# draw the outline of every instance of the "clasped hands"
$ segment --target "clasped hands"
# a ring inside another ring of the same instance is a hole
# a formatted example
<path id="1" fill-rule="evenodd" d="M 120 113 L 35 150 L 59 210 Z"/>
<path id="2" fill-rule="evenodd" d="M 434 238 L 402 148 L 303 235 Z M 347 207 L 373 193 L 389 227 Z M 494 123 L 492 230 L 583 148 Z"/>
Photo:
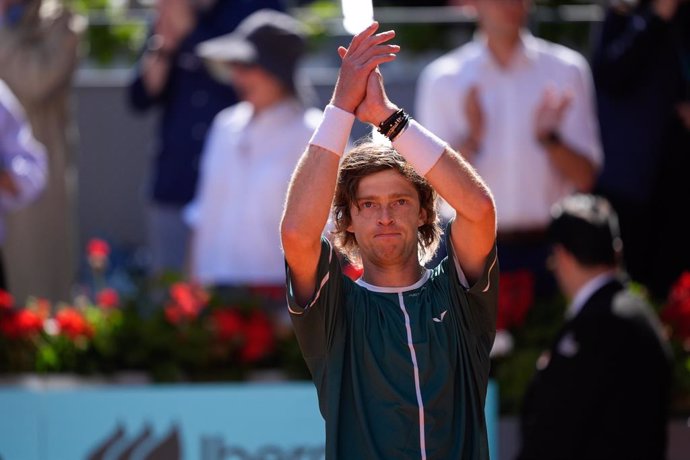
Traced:
<path id="1" fill-rule="evenodd" d="M 390 101 L 386 95 L 382 76 L 378 65 L 395 60 L 400 49 L 399 45 L 387 43 L 396 36 L 394 30 L 376 33 L 380 25 L 374 21 L 368 28 L 353 37 L 349 47 L 339 47 L 338 52 L 341 59 L 341 65 L 334 91 L 331 100 L 331 104 L 350 113 L 354 113 L 358 120 L 378 126 L 378 124 L 399 109 Z"/>

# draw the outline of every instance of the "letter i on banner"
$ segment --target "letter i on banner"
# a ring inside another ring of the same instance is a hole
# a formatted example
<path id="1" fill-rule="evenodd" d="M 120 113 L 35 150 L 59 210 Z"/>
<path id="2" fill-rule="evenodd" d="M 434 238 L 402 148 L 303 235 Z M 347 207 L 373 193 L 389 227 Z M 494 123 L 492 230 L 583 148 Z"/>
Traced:
<path id="1" fill-rule="evenodd" d="M 343 26 L 348 33 L 354 35 L 360 32 L 370 25 L 373 21 L 373 7 L 372 0 L 342 0 L 341 4 L 343 16 Z"/>

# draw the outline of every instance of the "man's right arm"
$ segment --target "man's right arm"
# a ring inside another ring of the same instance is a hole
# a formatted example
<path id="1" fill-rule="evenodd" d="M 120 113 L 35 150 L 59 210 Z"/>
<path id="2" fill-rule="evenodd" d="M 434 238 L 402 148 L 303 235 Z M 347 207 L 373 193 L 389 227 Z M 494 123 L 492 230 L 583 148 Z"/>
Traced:
<path id="1" fill-rule="evenodd" d="M 323 121 L 314 134 L 306 151 L 300 160 L 293 174 L 289 188 L 281 224 L 281 238 L 283 249 L 290 273 L 294 297 L 301 304 L 305 304 L 314 293 L 317 269 L 321 248 L 321 236 L 327 221 L 335 189 L 340 158 L 347 142 L 354 119 L 354 113 L 365 95 L 368 76 L 380 64 L 394 60 L 399 46 L 386 44 L 395 34 L 391 31 L 375 34 L 379 24 L 375 23 L 354 37 L 348 48 L 340 47 L 338 51 L 342 62 L 331 102 L 324 112 Z"/>
<path id="2" fill-rule="evenodd" d="M 139 61 L 136 75 L 129 87 L 129 101 L 132 108 L 139 111 L 145 111 L 165 97 L 165 91 L 173 64 L 174 56 L 169 52 L 158 47 L 157 43 L 158 39 L 156 35 L 151 35 L 143 51 Z"/>
<path id="3" fill-rule="evenodd" d="M 339 162 L 339 158 L 337 154 L 319 146 L 310 144 L 300 160 L 291 179 L 281 225 L 281 237 L 284 254 L 290 270 L 291 280 L 296 300 L 302 305 L 306 303 L 312 295 L 316 282 L 316 272 L 321 248 L 320 241 L 323 230 L 327 221 L 335 187 Z"/>
<path id="4" fill-rule="evenodd" d="M 130 98 L 131 104 L 135 109 L 144 110 L 156 103 L 164 97 L 170 75 L 177 52 L 182 42 L 192 31 L 196 25 L 196 14 L 190 3 L 184 0 L 160 0 L 156 6 L 158 17 L 156 23 L 150 36 L 147 41 L 139 63 L 138 74 L 130 88 Z"/>

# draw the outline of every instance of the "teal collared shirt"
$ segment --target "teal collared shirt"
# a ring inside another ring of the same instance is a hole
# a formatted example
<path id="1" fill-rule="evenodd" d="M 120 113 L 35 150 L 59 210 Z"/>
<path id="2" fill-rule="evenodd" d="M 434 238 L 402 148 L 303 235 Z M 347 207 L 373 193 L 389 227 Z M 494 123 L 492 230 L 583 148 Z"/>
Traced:
<path id="1" fill-rule="evenodd" d="M 498 288 L 498 268 L 495 247 L 488 256 L 480 279 L 470 288 L 463 286 L 449 240 L 449 256 L 412 286 L 401 288 L 382 288 L 351 280 L 343 274 L 337 256 L 328 241 L 324 239 L 318 269 L 316 290 L 312 300 L 305 306 L 299 306 L 293 297 L 288 275 L 289 309 L 301 350 L 316 385 L 321 412 L 326 422 L 326 459 L 444 459 L 489 459 L 484 406 L 490 366 L 489 353 L 494 339 Z"/>

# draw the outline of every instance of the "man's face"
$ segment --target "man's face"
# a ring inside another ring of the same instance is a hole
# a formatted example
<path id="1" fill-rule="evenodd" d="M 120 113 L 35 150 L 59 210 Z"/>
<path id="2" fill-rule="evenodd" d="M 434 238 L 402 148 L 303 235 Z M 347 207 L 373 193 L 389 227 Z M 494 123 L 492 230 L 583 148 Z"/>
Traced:
<path id="1" fill-rule="evenodd" d="M 554 276 L 561 290 L 568 295 L 570 295 L 572 290 L 571 283 L 574 264 L 574 258 L 561 244 L 556 244 L 551 248 L 551 252 L 547 260 L 547 266 Z"/>
<path id="2" fill-rule="evenodd" d="M 256 108 L 263 108 L 268 106 L 275 102 L 283 96 L 284 91 L 279 81 L 269 73 L 259 66 L 254 64 L 228 63 L 228 69 L 231 83 L 241 99 L 250 103 Z"/>
<path id="3" fill-rule="evenodd" d="M 407 179 L 395 170 L 385 170 L 366 176 L 359 182 L 356 199 L 350 210 L 352 223 L 347 230 L 355 234 L 365 268 L 368 263 L 380 266 L 388 266 L 399 265 L 418 260 L 417 247 L 418 228 L 425 223 L 426 212 L 421 209 L 417 190 Z"/>
<path id="4" fill-rule="evenodd" d="M 522 28 L 526 20 L 531 4 L 531 0 L 476 0 L 475 4 L 483 29 L 488 32 L 499 33 L 508 33 L 513 34 Z"/>

